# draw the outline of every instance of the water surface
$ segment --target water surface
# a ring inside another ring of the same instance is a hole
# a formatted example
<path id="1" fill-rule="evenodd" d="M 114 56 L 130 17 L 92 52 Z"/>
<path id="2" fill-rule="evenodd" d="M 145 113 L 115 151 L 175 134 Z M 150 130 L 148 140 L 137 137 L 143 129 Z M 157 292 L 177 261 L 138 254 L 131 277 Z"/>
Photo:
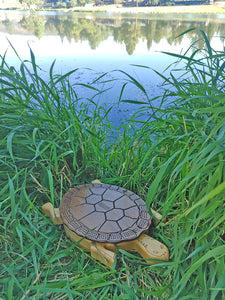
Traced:
<path id="1" fill-rule="evenodd" d="M 7 48 L 7 61 L 11 64 L 17 64 L 18 60 L 9 43 L 9 39 L 22 59 L 29 59 L 29 44 L 33 51 L 40 66 L 47 71 L 55 58 L 55 73 L 65 73 L 71 69 L 80 68 L 72 77 L 73 82 L 82 81 L 89 84 L 97 77 L 107 72 L 119 69 L 128 72 L 142 83 L 148 92 L 150 99 L 162 94 L 163 90 L 159 85 L 163 82 L 151 69 L 162 72 L 173 60 L 170 56 L 164 55 L 162 51 L 182 53 L 195 41 L 197 47 L 205 47 L 200 31 L 190 31 L 186 35 L 176 38 L 183 32 L 193 28 L 203 29 L 215 49 L 223 49 L 225 30 L 225 15 L 197 15 L 187 14 L 179 15 L 175 14 L 159 15 L 112 14 L 101 12 L 92 13 L 84 12 L 80 13 L 46 12 L 32 13 L 21 11 L 0 11 L 0 33 L 1 45 L 0 52 L 2 56 Z M 136 106 L 125 104 L 116 106 L 123 82 L 110 82 L 111 90 L 94 100 L 99 103 L 106 102 L 108 106 L 113 106 L 113 118 L 124 118 L 131 116 L 135 112 Z M 124 97 L 134 100 L 146 100 L 142 93 L 132 85 L 124 91 Z M 125 77 L 121 72 L 111 72 L 105 79 L 120 78 Z M 152 69 L 139 68 L 133 65 L 143 65 Z M 48 78 L 48 71 L 42 74 Z M 94 70 L 87 72 L 86 67 Z"/>

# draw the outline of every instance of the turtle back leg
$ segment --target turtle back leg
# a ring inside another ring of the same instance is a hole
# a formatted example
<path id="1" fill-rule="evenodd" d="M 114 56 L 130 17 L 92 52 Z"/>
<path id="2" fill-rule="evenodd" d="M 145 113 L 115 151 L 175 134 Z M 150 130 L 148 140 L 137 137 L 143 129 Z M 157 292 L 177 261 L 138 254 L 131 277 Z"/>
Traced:
<path id="1" fill-rule="evenodd" d="M 45 204 L 42 207 L 42 209 L 44 213 L 47 217 L 50 217 L 54 225 L 55 224 L 63 224 L 61 217 L 60 218 L 59 208 L 54 208 L 52 204 L 52 203 L 49 202 Z"/>
<path id="2" fill-rule="evenodd" d="M 138 238 L 132 241 L 122 242 L 117 244 L 118 248 L 128 251 L 135 251 L 139 253 L 142 257 L 147 259 L 146 261 L 151 264 L 155 264 L 158 263 L 157 260 L 164 261 L 168 261 L 169 259 L 169 253 L 168 249 L 165 245 L 151 237 L 143 233 L 138 237 Z"/>

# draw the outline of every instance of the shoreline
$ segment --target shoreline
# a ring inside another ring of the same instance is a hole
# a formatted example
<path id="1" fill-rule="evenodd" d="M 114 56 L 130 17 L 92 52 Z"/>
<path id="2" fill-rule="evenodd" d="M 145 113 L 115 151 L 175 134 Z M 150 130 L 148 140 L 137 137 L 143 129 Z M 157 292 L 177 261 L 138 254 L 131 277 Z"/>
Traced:
<path id="1" fill-rule="evenodd" d="M 167 6 L 145 7 L 127 7 L 115 5 L 95 6 L 88 5 L 85 7 L 79 7 L 72 9 L 72 11 L 77 12 L 91 12 L 89 11 L 98 12 L 116 13 L 123 14 L 140 14 L 138 13 L 145 14 L 173 14 L 171 13 L 178 14 L 190 13 L 193 14 L 225 14 L 225 2 L 224 2 L 220 4 L 206 5 L 189 5 L 183 6 L 185 5 L 173 6 Z"/>
<path id="2" fill-rule="evenodd" d="M 111 5 L 95 6 L 88 4 L 82 7 L 75 7 L 71 9 L 35 9 L 30 11 L 53 11 L 76 12 L 103 12 L 115 14 L 174 14 L 183 14 L 187 13 L 196 14 L 225 14 L 225 1 L 215 4 L 211 5 L 188 5 L 166 6 L 144 7 L 127 7 L 120 5 Z M 12 6 L 8 6 L 0 5 L 0 10 L 29 10 L 19 5 L 12 4 Z"/>

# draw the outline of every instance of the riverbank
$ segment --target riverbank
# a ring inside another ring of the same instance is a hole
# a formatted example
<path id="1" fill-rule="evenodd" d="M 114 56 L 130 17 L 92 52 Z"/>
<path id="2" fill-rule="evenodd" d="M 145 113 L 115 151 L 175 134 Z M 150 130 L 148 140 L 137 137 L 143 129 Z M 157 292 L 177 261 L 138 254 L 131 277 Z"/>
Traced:
<path id="1" fill-rule="evenodd" d="M 56 11 L 60 11 L 85 12 L 103 12 L 123 14 L 140 14 L 138 13 L 145 14 L 182 14 L 186 13 L 197 14 L 225 14 L 225 1 L 222 1 L 212 5 L 192 5 L 180 6 L 182 5 L 176 6 L 167 6 L 145 7 L 125 7 L 121 5 L 111 5 L 95 6 L 91 4 L 87 4 L 86 6 L 79 7 L 75 7 L 72 9 L 56 9 Z M 0 4 L 0 10 L 12 9 L 16 9 L 23 10 L 24 8 L 20 3 L 16 2 L 9 4 Z"/>
<path id="2" fill-rule="evenodd" d="M 188 13 L 195 14 L 225 14 L 225 2 L 221 2 L 220 4 L 210 5 L 202 5 L 172 6 L 168 6 L 146 7 L 126 7 L 115 5 L 100 6 L 96 7 L 97 6 L 88 5 L 84 7 L 77 7 L 72 10 L 76 11 L 106 11 L 110 13 L 126 13 L 135 14 L 139 13 L 152 14 L 169 14 L 173 13 L 178 14 Z"/>

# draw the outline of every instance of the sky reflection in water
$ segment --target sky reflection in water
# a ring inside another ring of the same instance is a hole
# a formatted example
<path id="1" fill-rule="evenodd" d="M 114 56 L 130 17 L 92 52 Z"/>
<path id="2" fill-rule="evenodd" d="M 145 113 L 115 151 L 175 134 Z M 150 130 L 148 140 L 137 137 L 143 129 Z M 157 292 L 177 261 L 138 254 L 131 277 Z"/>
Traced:
<path id="1" fill-rule="evenodd" d="M 194 27 L 204 29 L 213 47 L 217 49 L 222 49 L 223 43 L 221 36 L 225 34 L 225 19 L 214 16 L 201 17 L 198 21 L 189 15 L 156 18 L 151 16 L 141 18 L 114 16 L 109 17 L 105 15 L 93 14 L 54 15 L 53 13 L 47 14 L 27 14 L 15 12 L 0 12 L 0 31 L 1 47 L 0 52 L 1 56 L 8 47 L 7 62 L 16 65 L 18 61 L 13 50 L 9 47 L 8 38 L 22 59 L 29 59 L 29 43 L 36 57 L 38 63 L 44 70 L 48 70 L 52 62 L 56 59 L 55 72 L 62 74 L 74 68 L 82 68 L 70 78 L 76 82 L 79 80 L 89 84 L 98 76 L 106 72 L 119 69 L 128 72 L 142 83 L 148 92 L 150 98 L 161 95 L 163 90 L 158 86 L 163 82 L 152 70 L 135 67 L 133 65 L 144 65 L 161 72 L 174 60 L 170 57 L 159 52 L 164 51 L 179 53 L 184 52 L 192 42 L 196 41 L 198 48 L 203 46 L 202 40 L 198 41 L 200 35 L 199 31 L 191 32 L 179 39 L 174 39 L 184 31 Z M 104 102 L 113 107 L 113 117 L 124 118 L 132 116 L 136 109 L 134 105 L 121 104 L 119 108 L 115 104 L 118 100 L 123 81 L 119 83 L 111 83 L 111 90 L 97 99 L 100 104 Z M 125 90 L 124 97 L 134 100 L 145 100 L 140 92 L 133 85 Z M 121 73 L 113 72 L 108 75 L 107 79 L 124 77 Z M 90 68 L 95 71 L 85 71 L 85 68 Z M 48 76 L 46 71 L 42 76 Z"/>

